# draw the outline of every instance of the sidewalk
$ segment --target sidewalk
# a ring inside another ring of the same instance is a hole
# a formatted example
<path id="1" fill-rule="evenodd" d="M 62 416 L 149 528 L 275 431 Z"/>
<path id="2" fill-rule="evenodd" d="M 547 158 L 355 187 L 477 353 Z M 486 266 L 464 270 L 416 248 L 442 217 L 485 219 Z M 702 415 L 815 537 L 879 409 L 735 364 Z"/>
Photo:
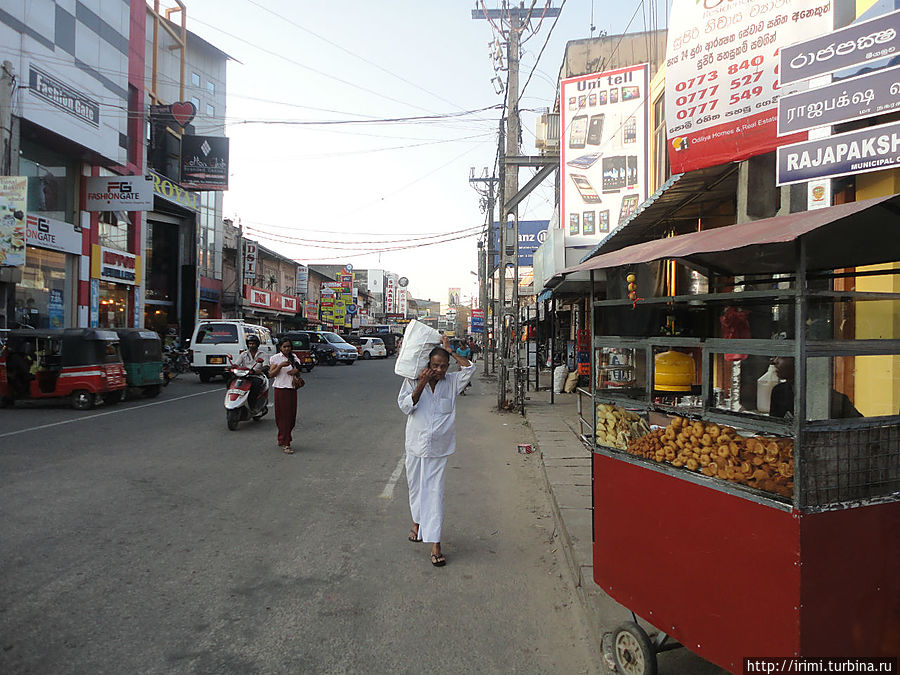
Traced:
<path id="1" fill-rule="evenodd" d="M 534 435 L 536 446 L 535 451 L 539 453 L 561 538 L 576 588 L 590 626 L 599 646 L 601 636 L 623 622 L 632 620 L 630 611 L 613 600 L 593 580 L 592 547 L 591 453 L 579 438 L 580 429 L 577 408 L 577 394 L 554 394 L 554 404 L 550 403 L 550 391 L 530 391 L 526 403 L 526 417 Z M 659 675 L 718 675 L 726 672 L 686 649 L 676 649 L 658 654 Z M 652 638 L 657 630 L 641 619 L 640 624 Z"/>

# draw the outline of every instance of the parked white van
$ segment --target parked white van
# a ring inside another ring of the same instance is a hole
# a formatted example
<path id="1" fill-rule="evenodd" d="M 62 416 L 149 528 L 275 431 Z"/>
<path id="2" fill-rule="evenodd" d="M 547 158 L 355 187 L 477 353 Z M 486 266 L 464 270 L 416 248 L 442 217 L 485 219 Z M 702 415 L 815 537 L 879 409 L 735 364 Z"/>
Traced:
<path id="1" fill-rule="evenodd" d="M 249 335 L 256 335 L 260 341 L 259 353 L 266 361 L 276 353 L 276 345 L 268 328 L 260 325 L 247 323 L 242 320 L 226 319 L 210 319 L 199 321 L 195 327 L 190 345 L 191 370 L 198 373 L 202 382 L 208 382 L 211 378 L 219 375 L 226 376 L 230 363 L 229 358 L 236 359 L 240 352 L 247 349 L 246 340 Z"/>

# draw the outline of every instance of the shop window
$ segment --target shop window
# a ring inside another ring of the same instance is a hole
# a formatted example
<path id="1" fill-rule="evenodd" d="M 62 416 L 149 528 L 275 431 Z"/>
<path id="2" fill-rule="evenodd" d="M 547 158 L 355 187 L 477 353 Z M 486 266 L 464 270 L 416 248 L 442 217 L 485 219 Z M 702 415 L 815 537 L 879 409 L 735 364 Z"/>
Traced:
<path id="1" fill-rule="evenodd" d="M 120 211 L 115 212 L 101 212 L 99 217 L 98 234 L 98 243 L 102 246 L 118 249 L 124 251 L 128 251 L 130 220 L 126 212 Z"/>
<path id="2" fill-rule="evenodd" d="M 26 250 L 26 261 L 21 282 L 16 286 L 14 320 L 18 325 L 36 328 L 61 328 L 72 325 L 70 313 L 70 308 L 74 285 L 65 253 L 28 246 Z"/>
<path id="3" fill-rule="evenodd" d="M 130 314 L 129 288 L 118 284 L 100 281 L 99 307 L 99 326 L 103 328 L 119 328 L 128 327 Z"/>
<path id="4" fill-rule="evenodd" d="M 36 143 L 23 135 L 21 141 L 19 163 L 19 175 L 28 176 L 28 199 L 27 208 L 29 213 L 40 213 L 48 217 L 75 224 L 75 165 L 71 160 Z"/>

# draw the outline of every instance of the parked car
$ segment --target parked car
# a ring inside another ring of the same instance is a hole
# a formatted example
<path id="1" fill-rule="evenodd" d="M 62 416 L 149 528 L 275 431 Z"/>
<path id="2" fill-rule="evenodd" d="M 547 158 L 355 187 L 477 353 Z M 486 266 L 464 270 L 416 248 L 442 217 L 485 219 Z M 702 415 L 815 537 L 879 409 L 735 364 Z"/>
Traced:
<path id="1" fill-rule="evenodd" d="M 361 358 L 365 359 L 376 358 L 387 358 L 387 353 L 385 345 L 381 338 L 373 337 L 364 337 L 359 339 L 361 340 L 360 350 Z"/>
<path id="2" fill-rule="evenodd" d="M 360 357 L 362 356 L 362 339 L 357 335 L 343 335 L 342 339 L 356 348 L 357 352 Z"/>
<path id="3" fill-rule="evenodd" d="M 316 364 L 336 365 L 337 360 L 335 348 L 323 338 L 319 337 L 316 331 L 311 331 L 301 330 L 299 331 L 292 331 L 281 336 L 282 337 L 288 337 L 293 340 L 295 336 L 304 336 L 309 349 L 314 359 Z"/>
<path id="4" fill-rule="evenodd" d="M 361 337 L 375 337 L 380 338 L 383 342 L 386 350 L 387 356 L 393 356 L 397 351 L 397 344 L 402 335 L 386 331 L 365 332 Z"/>
<path id="5" fill-rule="evenodd" d="M 199 321 L 195 327 L 190 346 L 191 371 L 197 372 L 202 382 L 208 382 L 212 377 L 221 376 L 227 381 L 230 374 L 229 368 L 230 360 L 236 359 L 240 352 L 246 350 L 246 338 L 250 335 L 256 335 L 260 342 L 259 352 L 266 360 L 277 352 L 275 343 L 268 328 L 260 325 L 248 323 L 238 319 L 210 319 Z"/>
<path id="6" fill-rule="evenodd" d="M 279 335 L 277 343 L 279 343 L 285 339 L 289 339 L 292 343 L 293 353 L 300 363 L 302 371 L 310 372 L 318 362 L 318 358 L 312 348 L 311 342 L 308 334 L 301 331 L 292 331 Z"/>
<path id="7" fill-rule="evenodd" d="M 356 361 L 359 355 L 355 347 L 345 341 L 336 333 L 329 331 L 306 331 L 310 338 L 312 345 L 318 344 L 333 349 L 333 355 L 330 360 L 326 362 L 330 365 L 340 362 L 351 365 Z"/>

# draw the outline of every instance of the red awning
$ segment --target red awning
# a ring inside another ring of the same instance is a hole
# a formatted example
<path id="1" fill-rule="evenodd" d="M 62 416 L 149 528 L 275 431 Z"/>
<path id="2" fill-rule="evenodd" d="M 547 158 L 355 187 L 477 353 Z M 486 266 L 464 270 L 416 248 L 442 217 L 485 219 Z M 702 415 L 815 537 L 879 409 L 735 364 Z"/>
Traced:
<path id="1" fill-rule="evenodd" d="M 617 267 L 666 259 L 681 259 L 720 274 L 769 274 L 795 271 L 797 264 L 795 241 L 802 236 L 807 242 L 807 269 L 828 269 L 900 261 L 900 194 L 787 215 L 636 244 L 610 253 L 602 254 L 566 269 L 560 274 Z"/>

